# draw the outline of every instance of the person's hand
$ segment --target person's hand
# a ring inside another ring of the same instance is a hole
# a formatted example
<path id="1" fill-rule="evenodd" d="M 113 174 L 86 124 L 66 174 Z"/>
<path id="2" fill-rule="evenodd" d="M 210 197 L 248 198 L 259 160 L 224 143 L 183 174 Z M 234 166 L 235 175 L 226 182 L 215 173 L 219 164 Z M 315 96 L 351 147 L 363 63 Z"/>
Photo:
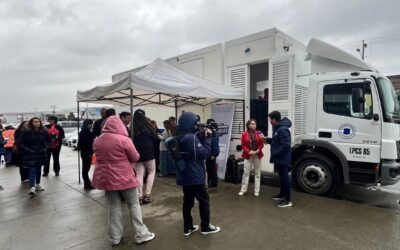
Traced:
<path id="1" fill-rule="evenodd" d="M 210 156 L 211 161 L 212 160 L 215 160 L 217 158 L 213 156 Z"/>
<path id="2" fill-rule="evenodd" d="M 249 151 L 249 155 L 254 155 L 255 153 L 255 151 L 251 150 Z"/>
<path id="3" fill-rule="evenodd" d="M 211 135 L 212 133 L 212 131 L 208 128 L 206 128 L 205 132 L 207 135 Z"/>

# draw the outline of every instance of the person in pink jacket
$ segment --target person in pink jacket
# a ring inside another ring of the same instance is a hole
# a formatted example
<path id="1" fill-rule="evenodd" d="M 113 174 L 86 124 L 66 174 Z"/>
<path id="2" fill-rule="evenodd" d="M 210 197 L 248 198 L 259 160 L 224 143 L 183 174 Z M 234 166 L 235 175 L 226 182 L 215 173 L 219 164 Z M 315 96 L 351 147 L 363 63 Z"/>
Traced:
<path id="1" fill-rule="evenodd" d="M 123 223 L 121 201 L 122 196 L 128 206 L 130 214 L 131 222 L 136 231 L 135 238 L 137 244 L 145 243 L 154 239 L 155 234 L 150 232 L 142 220 L 141 208 L 139 202 L 137 192 L 138 184 L 136 178 L 136 174 L 133 168 L 133 163 L 138 161 L 140 157 L 132 141 L 128 136 L 126 128 L 118 117 L 112 115 L 106 121 L 101 134 L 94 142 L 93 147 L 94 152 L 97 158 L 92 184 L 95 188 L 106 191 L 109 203 L 108 214 L 108 229 L 110 240 L 112 245 L 118 245 L 121 241 L 123 234 Z"/>

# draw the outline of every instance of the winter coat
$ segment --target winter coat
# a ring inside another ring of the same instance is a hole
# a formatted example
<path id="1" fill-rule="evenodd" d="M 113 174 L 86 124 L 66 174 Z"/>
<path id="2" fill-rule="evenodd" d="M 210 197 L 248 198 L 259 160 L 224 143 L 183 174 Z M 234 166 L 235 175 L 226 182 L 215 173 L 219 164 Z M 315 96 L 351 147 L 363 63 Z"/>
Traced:
<path id="1" fill-rule="evenodd" d="M 7 142 L 3 137 L 1 133 L 1 130 L 0 133 L 0 156 L 5 154 L 5 150 L 4 146 Z"/>
<path id="2" fill-rule="evenodd" d="M 65 134 L 63 128 L 59 125 L 56 124 L 53 128 L 49 123 L 46 127 L 49 133 L 50 137 L 52 141 L 50 145 L 50 148 L 60 148 L 62 145 L 62 141 L 65 137 Z"/>
<path id="3" fill-rule="evenodd" d="M 154 135 L 149 132 L 145 130 L 138 134 L 135 134 L 133 138 L 133 142 L 140 155 L 139 163 L 140 162 L 142 162 L 151 160 L 155 159 L 155 145 L 159 146 L 159 140 L 158 136 L 154 133 Z"/>
<path id="4" fill-rule="evenodd" d="M 211 139 L 200 139 L 195 133 L 195 125 L 198 119 L 196 115 L 190 112 L 184 112 L 179 119 L 178 132 L 179 150 L 180 148 L 181 155 L 185 162 L 186 166 L 183 171 L 177 171 L 176 182 L 177 180 L 177 185 L 183 186 L 196 185 L 205 185 L 205 167 L 204 162 L 211 153 Z"/>
<path id="5" fill-rule="evenodd" d="M 112 116 L 107 119 L 102 130 L 102 134 L 94 140 L 93 149 L 96 156 L 96 165 L 93 176 L 92 185 L 98 189 L 109 191 L 115 191 L 136 188 L 138 185 L 136 178 L 136 174 L 133 169 L 133 163 L 138 161 L 140 157 L 132 141 L 129 137 L 126 128 L 118 117 Z"/>
<path id="6" fill-rule="evenodd" d="M 101 119 L 96 120 L 93 125 L 93 132 L 96 138 L 97 137 L 101 135 L 102 128 L 102 124 L 105 120 L 105 118 L 101 118 Z"/>
<path id="7" fill-rule="evenodd" d="M 270 162 L 276 164 L 288 166 L 291 166 L 291 136 L 289 128 L 293 125 L 290 120 L 284 117 L 279 123 L 273 127 L 273 133 L 272 138 L 267 138 L 267 143 L 271 144 L 271 153 Z"/>
<path id="8" fill-rule="evenodd" d="M 243 152 L 242 153 L 242 157 L 247 160 L 250 159 L 250 155 L 249 153 L 251 149 L 250 142 L 250 132 L 248 131 L 246 131 L 242 133 L 241 144 Z M 263 141 L 260 137 L 258 132 L 256 131 L 252 132 L 254 133 L 256 140 L 256 144 L 257 148 L 259 151 L 257 155 L 257 156 L 260 160 L 263 156 L 263 154 L 262 150 L 264 146 L 264 142 Z"/>
<path id="9" fill-rule="evenodd" d="M 220 152 L 219 143 L 219 136 L 217 135 L 212 137 L 211 138 L 211 153 L 210 155 L 216 158 L 218 157 L 216 156 L 218 156 Z"/>
<path id="10" fill-rule="evenodd" d="M 17 141 L 19 150 L 22 152 L 23 165 L 28 167 L 33 166 L 40 166 L 44 165 L 47 159 L 46 154 L 47 149 L 51 141 L 49 134 L 45 128 L 37 130 L 30 129 L 24 130 Z"/>
<path id="11" fill-rule="evenodd" d="M 92 155 L 93 153 L 93 141 L 94 143 L 95 136 L 92 131 L 91 132 L 88 128 L 84 128 L 86 129 L 81 130 L 79 134 L 78 143 L 78 148 L 81 152 L 82 157 L 83 156 Z"/>

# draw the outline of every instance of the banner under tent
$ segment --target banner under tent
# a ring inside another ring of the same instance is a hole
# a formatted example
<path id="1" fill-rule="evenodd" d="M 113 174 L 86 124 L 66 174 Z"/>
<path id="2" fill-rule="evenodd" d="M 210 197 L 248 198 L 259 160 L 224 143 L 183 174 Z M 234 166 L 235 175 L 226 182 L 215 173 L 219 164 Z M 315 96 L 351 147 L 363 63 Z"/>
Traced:
<path id="1" fill-rule="evenodd" d="M 215 83 L 211 81 L 192 75 L 181 70 L 158 58 L 141 70 L 137 72 L 129 73 L 119 80 L 109 84 L 99 85 L 88 90 L 77 90 L 77 111 L 79 115 L 79 105 L 81 102 L 90 103 L 95 103 L 130 106 L 131 114 L 134 107 L 151 105 L 155 107 L 159 105 L 174 108 L 176 118 L 178 115 L 178 109 L 186 105 L 193 105 L 206 106 L 223 100 L 228 101 L 242 102 L 244 107 L 245 100 L 244 90 L 239 89 L 219 83 Z M 79 184 L 80 182 L 80 157 L 78 153 Z M 79 128 L 80 119 L 78 114 L 78 132 Z M 133 126 L 131 126 L 131 135 L 133 135 Z"/>

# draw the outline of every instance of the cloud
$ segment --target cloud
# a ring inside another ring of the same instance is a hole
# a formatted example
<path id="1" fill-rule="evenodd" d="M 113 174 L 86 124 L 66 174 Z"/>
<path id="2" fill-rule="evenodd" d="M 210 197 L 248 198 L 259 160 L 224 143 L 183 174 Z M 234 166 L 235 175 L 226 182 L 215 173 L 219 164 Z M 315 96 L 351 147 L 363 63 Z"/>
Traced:
<path id="1" fill-rule="evenodd" d="M 394 0 L 388 0 L 383 3 L 378 1 L 346 1 L 280 0 L 268 1 L 256 0 L 252 1 L 228 0 L 215 1 L 209 0 L 177 1 L 135 1 L 123 0 L 107 1 L 87 0 L 83 1 L 41 0 L 21 1 L 1 1 L 0 6 L 0 59 L 3 64 L 0 68 L 1 86 L 13 94 L 0 97 L 0 112 L 21 111 L 28 111 L 33 107 L 46 110 L 52 105 L 62 108 L 74 106 L 76 90 L 90 88 L 96 85 L 110 82 L 113 74 L 148 63 L 158 57 L 166 58 L 197 49 L 275 27 L 306 44 L 311 37 L 317 37 L 343 48 L 356 55 L 363 39 L 369 44 L 366 52 L 368 60 L 384 72 L 400 73 L 400 64 L 398 60 L 400 49 L 397 45 L 400 39 L 398 28 L 400 24 L 397 11 L 398 3 Z M 383 36 L 390 37 L 385 40 L 376 39 Z"/>

